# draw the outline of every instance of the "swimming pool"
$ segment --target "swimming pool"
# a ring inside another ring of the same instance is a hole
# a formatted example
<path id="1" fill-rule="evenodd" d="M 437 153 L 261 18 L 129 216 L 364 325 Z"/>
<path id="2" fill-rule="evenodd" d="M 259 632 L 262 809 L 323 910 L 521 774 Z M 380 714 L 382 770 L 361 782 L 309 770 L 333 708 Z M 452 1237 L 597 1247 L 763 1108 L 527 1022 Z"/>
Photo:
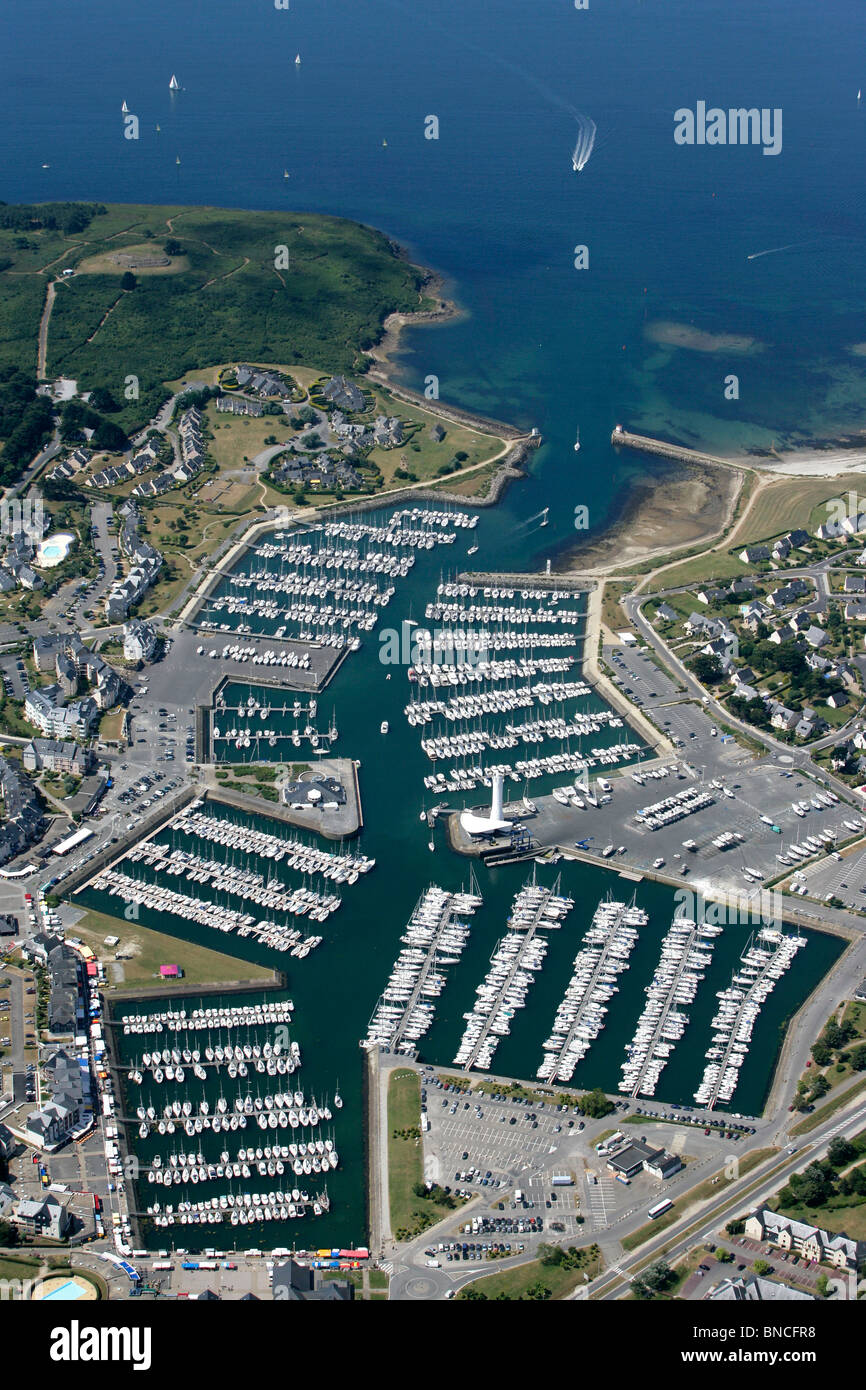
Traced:
<path id="1" fill-rule="evenodd" d="M 75 536 L 70 533 L 57 533 L 41 541 L 38 546 L 35 561 L 37 566 L 46 568 L 55 566 L 64 560 L 75 540 Z"/>
<path id="2" fill-rule="evenodd" d="M 70 1279 L 44 1294 L 42 1301 L 76 1301 L 86 1296 L 88 1291 L 82 1284 L 73 1279 Z"/>

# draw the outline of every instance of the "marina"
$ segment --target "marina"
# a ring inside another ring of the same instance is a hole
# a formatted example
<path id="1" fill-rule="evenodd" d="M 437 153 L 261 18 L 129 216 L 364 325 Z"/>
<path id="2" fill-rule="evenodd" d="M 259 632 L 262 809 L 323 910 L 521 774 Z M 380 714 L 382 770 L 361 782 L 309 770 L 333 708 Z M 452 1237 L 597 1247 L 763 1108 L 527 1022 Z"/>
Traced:
<path id="1" fill-rule="evenodd" d="M 711 1111 L 717 1104 L 729 1102 L 738 1086 L 739 1072 L 749 1052 L 753 1031 L 762 1007 L 780 979 L 789 969 L 798 952 L 808 943 L 802 934 L 786 934 L 780 928 L 765 926 L 752 936 L 740 959 L 740 969 L 733 974 L 729 988 L 718 992 L 719 1007 L 711 1026 L 715 1029 L 711 1045 L 705 1055 L 708 1062 L 701 1083 L 693 1095 L 696 1101 Z"/>
<path id="2" fill-rule="evenodd" d="M 498 943 L 490 959 L 490 969 L 476 991 L 477 999 L 473 1009 L 465 1015 L 466 1027 L 454 1061 L 466 1069 L 489 1070 L 500 1038 L 508 1035 L 517 1011 L 523 1008 L 535 972 L 541 969 L 547 950 L 547 938 L 538 935 L 538 931 L 558 928 L 573 905 L 572 900 L 559 894 L 559 879 L 552 890 L 539 886 L 534 879 L 516 894 L 508 921 L 509 931 Z"/>
<path id="3" fill-rule="evenodd" d="M 207 1005 L 202 1001 L 189 1007 L 120 1009 L 113 1022 L 121 1047 L 127 1111 L 123 1122 L 142 1159 L 136 1213 L 144 1234 L 186 1225 L 256 1226 L 328 1215 L 331 1206 L 327 1183 L 334 1180 L 341 1164 L 333 1126 L 337 1089 L 330 1089 L 333 1100 L 306 1094 L 299 1084 L 302 1059 L 300 1044 L 290 1035 L 295 1003 L 286 996 L 245 1003 Z M 242 1147 L 226 1147 L 227 1137 L 236 1133 Z"/>
<path id="4" fill-rule="evenodd" d="M 180 1165 L 181 1183 L 143 1179 L 139 1200 L 146 1245 L 165 1239 L 163 1222 L 199 1225 L 219 1211 L 237 1246 L 261 1243 L 264 1225 L 231 1219 L 230 1195 L 276 1192 L 266 1244 L 289 1240 L 299 1211 L 319 1216 L 327 1245 L 363 1242 L 363 1123 L 358 1044 L 483 1072 L 527 1078 L 561 1058 L 565 1071 L 539 1083 L 621 1090 L 623 1049 L 636 1033 L 673 913 L 670 888 L 648 881 L 638 883 L 634 909 L 645 914 L 623 972 L 611 954 L 596 999 L 576 1017 L 559 1011 L 595 908 L 610 894 L 610 874 L 587 863 L 536 864 L 532 887 L 568 902 L 559 921 L 543 918 L 534 930 L 515 911 L 515 870 L 474 861 L 476 904 L 464 902 L 466 866 L 445 851 L 441 831 L 498 772 L 514 787 L 511 806 L 534 827 L 551 806 L 575 819 L 574 834 L 619 843 L 601 824 L 630 787 L 629 813 L 679 821 L 695 805 L 708 817 L 720 795 L 709 781 L 646 806 L 635 794 L 677 769 L 645 762 L 646 749 L 582 675 L 582 631 L 586 593 L 535 579 L 524 585 L 475 579 L 459 604 L 516 610 L 499 624 L 488 614 L 474 625 L 446 621 L 428 643 L 412 618 L 443 579 L 436 543 L 412 548 L 412 562 L 391 600 L 400 653 L 386 661 L 389 644 L 363 639 L 358 649 L 316 648 L 346 657 L 325 697 L 262 678 L 232 674 L 213 690 L 193 696 L 220 733 L 212 748 L 219 763 L 310 761 L 310 739 L 296 749 L 290 732 L 339 727 L 340 743 L 364 775 L 363 839 L 320 839 L 316 811 L 300 826 L 233 792 L 209 792 L 117 855 L 106 871 L 123 880 L 93 876 L 72 900 L 133 922 L 277 969 L 288 969 L 297 1013 L 283 1023 L 304 1047 L 303 1083 L 290 1069 L 288 1043 L 270 1058 L 241 1015 L 224 1027 L 203 1019 L 198 1037 L 174 1037 L 168 1020 L 159 1039 L 161 1081 L 155 1075 L 156 1036 L 122 1035 L 129 1138 L 146 1174 L 158 1155 L 163 1173 Z M 742 1109 L 759 1109 L 775 1055 L 779 1023 L 840 948 L 810 933 L 809 968 L 792 970 L 758 1020 L 736 1098 Z M 709 1001 L 731 976 L 730 943 L 721 940 L 689 1015 L 698 1048 L 672 1050 L 657 1092 L 684 1102 L 701 1082 L 702 1052 L 711 1038 Z M 431 876 L 437 892 L 461 903 L 441 932 L 437 919 L 412 922 Z M 340 1150 L 340 1167 L 317 1169 L 308 1145 L 328 1137 Z M 449 756 L 432 758 L 421 740 L 474 739 L 486 740 L 477 752 L 440 744 Z M 333 1121 L 308 1122 L 313 1104 L 348 1118 L 338 1144 Z M 523 622 L 555 607 L 570 611 L 570 622 Z M 388 531 L 388 517 L 366 513 L 367 534 Z M 634 758 L 630 775 L 605 782 L 606 771 Z M 567 1030 L 579 1022 L 596 1033 L 584 1053 L 585 1033 Z M 520 740 L 497 754 L 492 738 Z M 347 762 L 342 784 L 350 789 L 354 766 Z M 340 1075 L 342 1108 L 337 1106 L 334 1076 Z"/>
<path id="5" fill-rule="evenodd" d="M 416 1055 L 416 1043 L 431 1027 L 435 1007 L 432 1001 L 440 995 L 446 983 L 445 967 L 458 964 L 469 933 L 469 927 L 459 918 L 473 915 L 483 902 L 473 881 L 472 892 L 448 893 L 434 885 L 428 888 L 418 901 L 401 940 L 404 944 L 370 1021 L 366 1038 L 360 1043 L 363 1048 L 383 1047 Z"/>
<path id="6" fill-rule="evenodd" d="M 578 709 L 576 703 L 592 696 L 591 687 L 581 678 L 583 613 L 582 598 L 554 588 L 483 585 L 441 580 L 434 601 L 426 605 L 425 618 L 448 626 L 415 634 L 412 665 L 407 672 L 413 690 L 403 712 L 410 726 L 424 729 L 419 745 L 430 762 L 450 764 L 423 777 L 425 789 L 435 795 L 492 786 L 496 773 L 516 783 L 568 773 L 581 775 L 596 765 L 610 766 L 636 758 L 644 746 L 618 734 L 616 743 L 593 742 L 585 749 L 584 741 L 624 728 L 624 720 L 611 709 Z M 532 748 L 532 755 L 491 762 L 488 755 Z M 426 687 L 455 690 L 448 698 L 427 698 Z"/>
<path id="7" fill-rule="evenodd" d="M 281 761 L 300 756 L 295 750 L 318 756 L 327 755 L 338 738 L 338 729 L 332 712 L 328 727 L 323 729 L 317 724 L 318 700 L 312 696 L 306 703 L 286 690 L 227 682 L 215 692 L 210 720 L 211 760 L 217 763 L 237 761 Z"/>
<path id="8" fill-rule="evenodd" d="M 217 932 L 252 938 L 276 951 L 301 959 L 322 942 L 322 936 L 309 932 L 309 923 L 323 923 L 342 906 L 342 893 L 323 890 L 318 879 L 349 888 L 374 867 L 374 860 L 362 854 L 335 853 L 317 847 L 274 820 L 270 831 L 250 828 L 240 813 L 220 803 L 196 798 L 152 836 L 129 850 L 119 863 L 103 869 L 87 885 L 91 890 L 109 895 L 126 905 L 118 916 L 144 908 L 187 920 Z M 292 882 L 286 874 L 300 875 L 300 882 Z"/>
<path id="9" fill-rule="evenodd" d="M 584 938 L 584 945 L 575 958 L 572 978 L 558 1009 L 551 1034 L 544 1045 L 545 1056 L 536 1073 L 538 1078 L 547 1081 L 570 1081 L 577 1065 L 585 1056 L 594 1040 L 602 1030 L 609 1002 L 618 990 L 617 978 L 629 965 L 629 956 L 637 940 L 639 929 L 647 925 L 647 914 L 637 907 L 634 898 L 629 905 L 608 898 L 599 904 Z"/>
<path id="10" fill-rule="evenodd" d="M 260 539 L 205 600 L 196 618 L 202 636 L 232 632 L 235 636 L 253 635 L 353 651 L 359 650 L 363 634 L 371 633 L 396 592 L 396 583 L 405 579 L 415 564 L 416 554 L 455 543 L 460 528 L 474 529 L 478 519 L 460 511 L 419 507 L 392 511 L 384 522 L 347 516 L 295 531 L 276 530 L 269 539 Z M 222 648 L 201 646 L 198 653 L 214 659 L 227 656 L 265 666 L 304 666 L 304 658 L 280 648 L 259 649 L 229 640 Z"/>
<path id="11" fill-rule="evenodd" d="M 714 938 L 721 934 L 722 928 L 714 924 L 696 922 L 688 918 L 677 916 L 662 942 L 659 962 L 650 984 L 646 988 L 647 1000 L 631 1043 L 626 1045 L 627 1059 L 623 1064 L 622 1091 L 633 1096 L 653 1097 L 661 1075 L 676 1044 L 682 1037 L 689 1020 L 683 1009 L 694 1001 L 699 983 L 705 978 L 704 970 L 711 962 Z"/>

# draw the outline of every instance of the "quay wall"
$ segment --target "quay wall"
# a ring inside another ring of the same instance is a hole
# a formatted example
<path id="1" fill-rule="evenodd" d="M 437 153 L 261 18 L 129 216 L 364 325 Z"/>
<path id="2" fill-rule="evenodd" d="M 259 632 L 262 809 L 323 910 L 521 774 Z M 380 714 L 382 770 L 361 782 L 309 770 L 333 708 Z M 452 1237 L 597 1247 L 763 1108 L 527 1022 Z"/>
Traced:
<path id="1" fill-rule="evenodd" d="M 436 399 L 432 400 L 411 388 L 394 382 L 381 370 L 374 367 L 367 372 L 367 377 L 382 385 L 393 396 L 417 407 L 433 417 L 445 419 L 505 440 L 518 440 L 526 437 L 527 432 L 517 427 Z"/>
<path id="2" fill-rule="evenodd" d="M 617 426 L 611 434 L 611 444 L 617 447 L 627 447 L 635 450 L 669 457 L 685 463 L 723 467 L 739 470 L 744 466 L 733 460 L 697 451 L 667 441 L 632 433 Z"/>
<path id="3" fill-rule="evenodd" d="M 596 580 L 575 575 L 522 572 L 467 572 L 458 574 L 458 582 L 479 586 L 493 586 L 520 589 L 531 588 L 566 593 L 590 593 L 597 587 Z"/>
<path id="4" fill-rule="evenodd" d="M 59 888 L 58 896 L 67 899 L 71 897 L 106 868 L 121 860 L 132 846 L 155 834 L 187 804 L 203 793 L 198 784 L 184 788 L 150 815 L 141 818 L 131 830 L 124 831 L 114 842 L 107 845 L 92 859 L 71 874 Z"/>
<path id="5" fill-rule="evenodd" d="M 482 498 L 450 493 L 443 487 L 409 485 L 382 493 L 350 498 L 314 509 L 309 517 L 298 514 L 288 517 L 281 516 L 277 510 L 272 516 L 254 523 L 234 541 L 220 558 L 214 557 L 204 578 L 186 600 L 174 623 L 193 626 L 193 617 L 221 580 L 225 578 L 262 535 L 279 527 L 285 529 L 291 526 L 300 530 L 320 520 L 332 520 L 345 515 L 382 510 L 403 504 L 416 504 L 420 501 L 454 504 L 468 510 L 491 507 L 497 504 L 510 482 L 521 479 L 531 451 L 542 444 L 541 435 L 531 438 L 519 437 L 498 464 L 486 496 Z M 290 508 L 287 497 L 286 512 Z"/>

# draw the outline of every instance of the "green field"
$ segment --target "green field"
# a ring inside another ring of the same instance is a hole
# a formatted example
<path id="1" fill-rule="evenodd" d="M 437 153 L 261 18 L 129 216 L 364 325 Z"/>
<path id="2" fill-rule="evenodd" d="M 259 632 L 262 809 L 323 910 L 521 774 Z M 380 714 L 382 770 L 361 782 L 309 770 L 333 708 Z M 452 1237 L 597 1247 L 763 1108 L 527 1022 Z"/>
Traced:
<path id="1" fill-rule="evenodd" d="M 388 1160 L 390 1221 L 392 1232 L 398 1240 L 402 1233 L 419 1234 L 426 1226 L 448 1214 L 453 1208 L 416 1195 L 413 1188 L 424 1181 L 423 1153 L 419 1130 L 420 1104 L 420 1079 L 414 1071 L 395 1070 L 390 1074 L 388 1089 Z"/>
<path id="2" fill-rule="evenodd" d="M 274 978 L 271 970 L 143 927 L 137 924 L 89 910 L 72 929 L 70 934 L 80 937 L 105 963 L 109 984 L 125 988 L 146 984 L 161 983 L 158 973 L 160 964 L 178 964 L 184 972 L 183 979 L 168 983 L 168 987 L 182 989 L 194 984 L 220 983 L 238 980 L 262 981 Z M 137 954 L 119 962 L 113 962 L 114 949 L 123 950 L 132 945 Z M 106 948 L 103 943 L 108 934 L 120 937 L 120 947 Z"/>
<path id="3" fill-rule="evenodd" d="M 829 1118 L 853 1098 L 861 1093 L 866 1086 L 866 1078 L 825 1105 L 819 1107 L 802 1121 L 792 1128 L 790 1132 L 792 1136 L 799 1136 L 808 1133 Z"/>
<path id="4" fill-rule="evenodd" d="M 37 335 L 48 281 L 86 261 L 92 265 L 59 283 L 50 325 L 47 372 L 75 377 L 85 389 L 104 385 L 125 405 L 113 418 L 125 428 L 149 420 L 165 395 L 162 383 L 215 363 L 242 360 L 310 364 L 333 371 L 358 370 L 359 354 L 379 340 L 383 319 L 393 311 L 411 312 L 420 308 L 422 274 L 402 258 L 382 232 L 348 221 L 319 215 L 146 205 L 110 205 L 80 232 L 68 235 L 56 230 L 0 230 L 0 361 L 35 369 Z M 121 290 L 119 266 L 108 269 L 106 257 L 148 241 L 158 254 L 169 236 L 182 245 L 177 274 L 138 274 L 135 290 Z M 130 374 L 139 378 L 139 399 L 129 404 L 124 401 L 124 383 Z M 288 248 L 288 269 L 283 268 L 281 247 Z"/>
<path id="5" fill-rule="evenodd" d="M 569 1268 L 562 1265 L 545 1264 L 539 1259 L 482 1277 L 465 1286 L 456 1297 L 463 1301 L 479 1295 L 489 1300 L 494 1299 L 520 1301 L 528 1298 L 540 1301 L 563 1299 L 579 1285 L 585 1285 L 584 1272 L 595 1278 L 604 1268 L 600 1255 L 590 1256 L 587 1252 L 579 1267 Z"/>

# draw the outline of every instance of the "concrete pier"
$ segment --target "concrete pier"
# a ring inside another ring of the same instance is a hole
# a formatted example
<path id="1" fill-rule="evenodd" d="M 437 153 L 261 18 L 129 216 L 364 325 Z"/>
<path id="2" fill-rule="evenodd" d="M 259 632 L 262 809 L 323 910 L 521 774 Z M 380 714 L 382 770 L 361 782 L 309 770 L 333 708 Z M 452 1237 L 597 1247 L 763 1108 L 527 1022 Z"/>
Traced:
<path id="1" fill-rule="evenodd" d="M 617 447 L 626 447 L 642 452 L 665 456 L 684 463 L 707 466 L 723 467 L 740 471 L 742 465 L 732 460 L 697 451 L 666 441 L 629 432 L 620 426 L 616 426 L 611 435 L 611 444 Z"/>

